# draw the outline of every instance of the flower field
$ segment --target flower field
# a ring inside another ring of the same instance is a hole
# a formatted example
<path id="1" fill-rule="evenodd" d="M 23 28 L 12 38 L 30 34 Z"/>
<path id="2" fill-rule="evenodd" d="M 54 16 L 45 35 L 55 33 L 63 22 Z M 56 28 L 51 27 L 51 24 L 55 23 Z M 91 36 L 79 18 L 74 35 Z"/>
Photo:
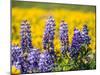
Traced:
<path id="1" fill-rule="evenodd" d="M 12 7 L 12 43 L 12 53 L 11 51 L 12 57 L 12 66 L 14 66 L 19 70 L 21 70 L 21 73 L 29 73 L 48 72 L 63 71 L 82 70 L 95 69 L 96 67 L 95 59 L 96 49 L 96 15 L 95 10 L 92 10 L 93 7 L 91 6 L 86 6 L 90 8 L 90 9 L 85 8 L 84 10 L 83 6 L 78 6 L 81 8 L 79 9 L 72 9 L 70 4 L 69 6 L 71 7 L 68 9 L 66 7 L 62 8 L 58 8 L 62 5 L 58 4 L 53 5 L 52 3 L 50 4 L 46 4 L 48 5 L 48 7 L 44 6 L 38 7 L 39 3 L 37 5 L 33 5 L 30 3 L 26 5 L 28 5 L 32 7 L 29 7 L 21 5 L 18 6 L 16 3 L 16 5 Z M 20 61 L 23 62 L 23 65 L 21 65 Z M 49 6 L 50 5 L 53 7 L 51 9 Z M 77 5 L 74 5 L 74 7 L 77 7 Z M 47 63 L 48 59 L 50 62 Z M 67 5 L 63 5 L 66 6 L 68 6 Z M 30 65 L 28 64 L 29 62 L 30 64 Z M 31 67 L 28 66 L 32 65 L 31 66 Z M 27 60 L 27 64 L 26 62 Z"/>

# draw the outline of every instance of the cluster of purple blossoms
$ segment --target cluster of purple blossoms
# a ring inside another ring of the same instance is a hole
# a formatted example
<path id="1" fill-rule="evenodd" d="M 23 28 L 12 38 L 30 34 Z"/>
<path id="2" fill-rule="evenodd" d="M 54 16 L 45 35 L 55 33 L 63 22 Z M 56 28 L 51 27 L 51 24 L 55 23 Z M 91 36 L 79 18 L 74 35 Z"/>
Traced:
<path id="1" fill-rule="evenodd" d="M 21 70 L 21 66 L 19 61 L 15 62 L 12 64 L 15 65 L 16 68 L 20 70 Z"/>
<path id="2" fill-rule="evenodd" d="M 72 43 L 70 49 L 70 53 L 72 58 L 75 57 L 77 57 L 81 47 L 82 42 L 82 38 L 81 33 L 78 29 L 75 28 L 74 31 L 74 35 L 72 41 Z"/>
<path id="3" fill-rule="evenodd" d="M 11 58 L 12 56 L 11 60 L 11 64 L 16 66 L 16 68 L 21 69 L 21 66 L 19 61 L 22 54 L 22 50 L 19 46 L 18 48 L 18 45 L 14 45 L 13 47 L 12 45 L 11 54 Z"/>
<path id="4" fill-rule="evenodd" d="M 46 24 L 46 26 L 43 37 L 43 44 L 44 52 L 40 54 L 39 67 L 40 72 L 48 72 L 52 71 L 54 64 L 55 55 L 54 48 L 54 42 L 53 44 L 54 37 L 55 31 L 54 33 L 55 28 L 55 24 L 54 20 L 52 16 L 50 16 L 47 21 Z"/>
<path id="5" fill-rule="evenodd" d="M 50 16 L 47 21 L 46 24 L 46 25 L 43 37 L 43 49 L 44 49 L 43 53 L 40 53 L 40 50 L 36 48 L 33 48 L 32 44 L 30 26 L 29 22 L 26 20 L 22 21 L 21 26 L 21 33 L 20 31 L 21 37 L 21 41 L 20 43 L 21 47 L 17 45 L 12 46 L 11 53 L 11 58 L 12 56 L 11 61 L 12 65 L 15 65 L 17 69 L 20 69 L 22 74 L 28 73 L 39 72 L 51 72 L 53 69 L 55 65 L 56 53 L 55 55 L 54 49 L 54 45 L 53 40 L 54 42 L 55 28 L 55 22 L 52 16 Z M 80 51 L 81 46 L 85 44 L 86 45 L 90 44 L 90 37 L 88 35 L 88 30 L 86 25 L 83 26 L 83 28 L 82 32 L 75 28 L 74 30 L 74 34 L 72 39 L 72 43 L 70 47 L 69 45 L 68 36 L 68 25 L 63 21 L 61 21 L 60 28 L 60 36 L 61 48 L 61 52 L 63 56 L 66 56 L 66 53 L 69 52 L 71 57 L 73 58 L 77 58 Z"/>
<path id="6" fill-rule="evenodd" d="M 21 26 L 21 33 L 20 31 L 21 35 L 21 48 L 24 50 L 30 50 L 30 48 L 34 48 L 32 46 L 31 36 L 30 25 L 28 21 L 27 20 L 23 20 L 25 21 L 22 21 Z"/>
<path id="7" fill-rule="evenodd" d="M 61 52 L 63 56 L 65 56 L 68 49 L 69 44 L 68 37 L 68 26 L 62 19 L 60 26 L 60 35 L 61 47 Z"/>
<path id="8" fill-rule="evenodd" d="M 40 72 L 51 72 L 54 67 L 54 59 L 53 61 L 52 57 L 47 50 L 44 50 L 44 52 L 40 54 L 39 67 Z"/>
<path id="9" fill-rule="evenodd" d="M 30 71 L 33 70 L 38 70 L 39 65 L 38 65 L 40 57 L 40 54 L 39 49 L 32 49 L 30 53 L 28 55 L 27 61 L 28 60 L 30 65 L 29 69 Z"/>
<path id="10" fill-rule="evenodd" d="M 38 49 L 33 48 L 31 38 L 30 24 L 29 23 L 27 20 L 23 20 L 25 21 L 22 21 L 21 26 L 21 33 L 20 31 L 21 35 L 21 47 L 17 46 L 18 45 L 12 46 L 11 56 L 13 57 L 11 59 L 12 65 L 15 65 L 17 69 L 17 66 L 19 70 L 20 69 L 22 74 L 29 73 L 31 71 L 32 73 L 34 69 L 33 68 L 38 66 L 38 64 L 37 64 L 39 61 L 39 54 L 40 54 Z"/>
<path id="11" fill-rule="evenodd" d="M 54 43 L 53 45 L 54 36 L 55 32 L 54 34 L 55 27 L 54 29 L 55 26 L 54 19 L 50 16 L 46 24 L 46 28 L 43 38 L 43 46 L 45 51 L 44 52 L 40 54 L 40 53 L 39 49 L 37 49 L 33 48 L 31 38 L 30 24 L 29 23 L 27 20 L 24 20 L 21 24 L 21 47 L 15 46 L 13 47 L 12 45 L 12 63 L 13 61 L 12 65 L 14 65 L 20 69 L 22 74 L 28 73 L 32 73 L 37 71 L 36 70 L 39 72 L 46 72 L 51 71 L 54 65 L 54 60 L 53 56 L 54 52 Z M 20 53 L 19 55 L 17 54 Z M 44 59 L 43 57 L 44 55 Z"/>
<path id="12" fill-rule="evenodd" d="M 88 34 L 88 32 L 87 25 L 84 25 L 83 28 L 82 32 L 75 28 L 74 31 L 74 35 L 72 40 L 72 44 L 70 48 L 70 53 L 71 57 L 77 58 L 81 47 L 84 46 L 88 47 L 86 46 L 90 44 L 90 38 Z"/>
<path id="13" fill-rule="evenodd" d="M 82 26 L 84 27 L 83 28 L 82 32 L 84 32 L 84 34 L 88 35 L 88 31 L 89 31 L 86 24 Z"/>
<path id="14" fill-rule="evenodd" d="M 30 25 L 28 21 L 27 20 L 23 20 L 25 21 L 22 21 L 21 26 L 21 33 L 20 31 L 21 39 L 21 47 L 23 51 L 22 57 L 20 58 L 21 62 L 20 60 L 21 64 L 21 71 L 24 75 L 24 73 L 28 73 L 30 65 L 29 61 L 26 59 L 28 59 L 28 55 L 33 47 L 32 46 L 31 36 Z"/>
<path id="15" fill-rule="evenodd" d="M 21 73 L 23 74 L 28 73 L 32 73 L 37 70 L 38 70 L 37 67 L 38 69 L 39 56 L 40 53 L 39 53 L 38 49 L 31 49 L 29 53 L 28 53 L 25 57 L 23 53 L 23 55 L 20 59 L 21 69 Z"/>
<path id="16" fill-rule="evenodd" d="M 74 34 L 72 39 L 72 43 L 70 47 L 69 45 L 68 34 L 68 25 L 63 21 L 61 21 L 60 28 L 60 36 L 61 48 L 61 52 L 63 56 L 66 56 L 67 50 L 69 52 L 71 57 L 73 58 L 77 58 L 80 51 L 80 49 L 83 45 L 87 45 L 90 44 L 90 37 L 88 36 L 88 32 L 87 25 L 84 25 L 83 28 L 82 32 L 75 28 L 74 30 Z"/>
<path id="17" fill-rule="evenodd" d="M 83 26 L 82 35 L 83 40 L 82 38 L 83 41 L 83 44 L 88 45 L 90 44 L 90 40 L 91 40 L 88 34 L 88 30 L 87 25 L 85 25 Z"/>
<path id="18" fill-rule="evenodd" d="M 46 24 L 46 25 L 43 37 L 43 46 L 44 50 L 48 50 L 48 52 L 52 55 L 54 55 L 54 42 L 53 44 L 54 37 L 55 31 L 54 33 L 55 29 L 55 22 L 52 16 L 50 16 L 47 21 Z"/>

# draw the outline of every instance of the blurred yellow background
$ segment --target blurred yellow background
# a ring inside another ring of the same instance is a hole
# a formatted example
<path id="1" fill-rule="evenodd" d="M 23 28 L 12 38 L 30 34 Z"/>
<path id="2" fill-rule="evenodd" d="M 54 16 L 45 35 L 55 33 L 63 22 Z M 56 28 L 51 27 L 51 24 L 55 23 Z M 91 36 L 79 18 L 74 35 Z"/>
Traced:
<path id="1" fill-rule="evenodd" d="M 70 45 L 72 40 L 74 29 L 74 27 L 79 28 L 77 29 L 82 30 L 83 25 L 86 24 L 87 24 L 89 31 L 89 35 L 91 38 L 91 44 L 89 45 L 92 49 L 94 53 L 95 52 L 96 40 L 96 33 L 95 35 L 96 27 L 96 15 L 95 10 L 92 10 L 91 8 L 93 7 L 89 6 L 86 6 L 90 8 L 90 9 L 89 11 L 85 11 L 84 12 L 85 8 L 84 9 L 80 7 L 80 9 L 77 9 L 79 8 L 73 10 L 72 8 L 71 10 L 69 9 L 61 7 L 63 8 L 56 7 L 60 4 L 56 5 L 51 8 L 49 8 L 50 6 L 49 7 L 50 3 L 48 6 L 48 9 L 45 5 L 46 9 L 41 7 L 35 7 L 36 5 L 32 6 L 32 5 L 33 4 L 27 5 L 29 6 L 31 5 L 31 7 L 26 8 L 28 7 L 26 6 L 24 7 L 23 4 L 21 5 L 21 3 L 18 7 L 17 3 L 16 5 L 12 7 L 12 44 L 19 44 L 20 46 L 20 29 L 21 21 L 25 19 L 26 19 L 30 22 L 32 34 L 32 42 L 33 46 L 42 50 L 42 40 L 45 27 L 45 25 L 46 21 L 49 16 L 53 16 L 55 20 L 56 26 L 55 37 L 54 42 L 55 50 L 58 54 L 60 50 L 59 30 L 60 24 L 60 23 L 63 18 L 68 25 L 68 32 Z M 78 5 L 74 5 L 75 8 Z M 70 7 L 72 6 L 70 5 L 69 5 Z M 20 6 L 23 6 L 23 7 L 20 7 Z M 82 12 L 82 9 L 84 10 Z M 68 5 L 63 5 L 66 6 Z M 87 7 L 86 9 L 88 10 Z M 37 5 L 38 6 L 40 4 Z M 51 4 L 52 6 L 52 3 Z"/>

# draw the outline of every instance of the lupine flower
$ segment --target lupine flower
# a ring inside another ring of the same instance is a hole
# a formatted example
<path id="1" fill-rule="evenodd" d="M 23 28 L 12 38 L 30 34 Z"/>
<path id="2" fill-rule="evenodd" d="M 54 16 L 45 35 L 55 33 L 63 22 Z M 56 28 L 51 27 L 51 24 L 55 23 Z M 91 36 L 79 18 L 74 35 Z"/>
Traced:
<path id="1" fill-rule="evenodd" d="M 55 31 L 54 33 L 55 28 L 55 24 L 54 20 L 52 16 L 50 16 L 47 21 L 46 24 L 45 33 L 44 31 L 43 40 L 43 46 L 44 50 L 48 50 L 51 54 L 54 54 L 54 44 L 53 43 L 54 37 Z"/>
<path id="2" fill-rule="evenodd" d="M 31 36 L 30 25 L 28 21 L 27 20 L 23 20 L 25 21 L 22 21 L 21 26 L 21 33 L 20 31 L 21 35 L 21 48 L 24 50 L 30 50 L 30 48 L 32 48 Z"/>
<path id="3" fill-rule="evenodd" d="M 28 73 L 28 72 L 30 65 L 28 60 L 27 59 L 29 51 L 30 53 L 31 48 L 34 48 L 32 47 L 31 36 L 30 25 L 28 21 L 27 20 L 23 20 L 25 21 L 22 21 L 21 26 L 21 33 L 20 31 L 21 39 L 21 48 L 23 52 L 21 56 L 19 62 L 20 60 L 21 69 L 21 73 L 24 73 L 22 74 L 27 73 Z"/>
<path id="4" fill-rule="evenodd" d="M 21 61 L 20 59 L 21 69 L 21 73 L 24 74 L 28 73 L 30 65 L 28 61 L 27 62 L 27 58 L 22 57 Z"/>
<path id="5" fill-rule="evenodd" d="M 20 58 L 22 53 L 22 49 L 19 47 L 17 46 L 19 45 L 14 45 L 13 47 L 12 45 L 11 53 L 11 57 L 12 65 L 17 62 L 18 62 L 18 61 Z"/>
<path id="6" fill-rule="evenodd" d="M 68 38 L 68 25 L 63 21 L 61 21 L 60 28 L 60 35 L 61 47 L 61 51 L 63 55 L 66 55 L 66 53 L 68 49 L 68 43 L 69 45 Z"/>
<path id="7" fill-rule="evenodd" d="M 51 72 L 54 67 L 54 60 L 52 60 L 52 58 L 48 51 L 46 50 L 44 50 L 44 52 L 40 54 L 39 67 L 40 72 Z"/>
<path id="8" fill-rule="evenodd" d="M 82 32 L 85 32 L 83 33 L 88 35 L 88 31 L 89 31 L 86 24 L 82 26 L 84 27 L 83 28 Z"/>
<path id="9" fill-rule="evenodd" d="M 11 63 L 13 67 L 14 65 L 19 72 L 21 69 L 20 59 L 22 54 L 22 49 L 17 45 L 13 45 L 11 51 Z M 12 69 L 13 69 L 13 68 L 12 67 Z"/>
<path id="10" fill-rule="evenodd" d="M 54 50 L 54 45 L 53 40 L 54 42 L 55 28 L 55 22 L 52 16 L 50 16 L 46 23 L 46 26 L 45 31 L 43 37 L 43 49 L 44 49 L 43 53 L 40 53 L 39 49 L 37 49 L 33 48 L 31 38 L 30 24 L 29 23 L 27 20 L 24 20 L 21 25 L 21 47 L 20 47 L 17 45 L 13 45 L 11 51 L 11 57 L 12 55 L 11 61 L 12 65 L 16 67 L 17 69 L 21 71 L 22 74 L 37 72 L 49 72 L 53 71 L 55 64 L 55 58 L 56 56 Z M 77 58 L 82 45 L 84 44 L 86 45 L 90 44 L 90 37 L 88 35 L 88 30 L 86 25 L 83 26 L 83 29 L 81 33 L 78 29 L 75 28 L 74 31 L 74 35 L 73 37 L 71 46 L 69 48 L 68 33 L 68 26 L 63 20 L 60 25 L 60 33 L 61 49 L 62 55 L 65 55 L 67 51 L 69 51 L 72 58 Z"/>
<path id="11" fill-rule="evenodd" d="M 70 50 L 70 54 L 72 58 L 75 57 L 77 57 L 81 47 L 82 41 L 81 32 L 77 29 L 75 27 L 74 31 L 74 35 L 72 40 L 72 44 Z"/>
<path id="12" fill-rule="evenodd" d="M 90 40 L 91 40 L 89 36 L 88 35 L 88 30 L 87 25 L 84 25 L 83 27 L 82 34 L 83 44 L 87 44 L 86 45 L 90 44 Z"/>
<path id="13" fill-rule="evenodd" d="M 39 59 L 40 55 L 39 49 L 31 49 L 31 51 L 28 55 L 27 61 L 28 60 L 30 64 L 30 65 L 29 69 L 32 70 L 36 68 L 38 68 Z"/>
<path id="14" fill-rule="evenodd" d="M 21 55 L 23 56 L 20 58 L 21 69 L 21 73 L 24 74 L 29 73 L 33 73 L 35 71 L 32 71 L 38 69 L 39 57 L 40 53 L 38 49 L 33 49 L 33 48 L 29 50 L 31 51 L 27 53 L 29 54 L 25 56 Z"/>

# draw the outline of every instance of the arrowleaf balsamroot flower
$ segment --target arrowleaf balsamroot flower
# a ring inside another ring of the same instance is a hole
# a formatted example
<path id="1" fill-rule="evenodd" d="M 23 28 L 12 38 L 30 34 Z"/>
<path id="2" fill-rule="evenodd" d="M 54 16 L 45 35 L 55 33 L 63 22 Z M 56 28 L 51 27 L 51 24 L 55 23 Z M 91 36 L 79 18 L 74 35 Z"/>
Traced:
<path id="1" fill-rule="evenodd" d="M 13 65 L 12 65 L 11 69 L 12 67 L 11 72 L 11 74 L 14 75 L 18 75 L 22 72 L 18 69 Z"/>
<path id="2" fill-rule="evenodd" d="M 67 54 L 66 53 L 68 49 L 69 44 L 68 37 L 68 25 L 63 21 L 65 20 L 62 20 L 60 26 L 60 35 L 61 47 L 61 51 L 63 56 Z"/>

